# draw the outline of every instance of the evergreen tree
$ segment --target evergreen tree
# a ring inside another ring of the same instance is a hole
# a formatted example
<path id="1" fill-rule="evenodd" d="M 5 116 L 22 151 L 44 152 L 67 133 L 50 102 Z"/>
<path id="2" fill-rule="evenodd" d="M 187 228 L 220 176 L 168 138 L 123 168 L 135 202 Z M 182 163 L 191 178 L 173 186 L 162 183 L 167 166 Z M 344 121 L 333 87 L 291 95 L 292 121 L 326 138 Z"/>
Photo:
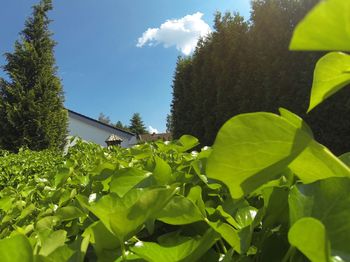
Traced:
<path id="1" fill-rule="evenodd" d="M 114 126 L 118 128 L 126 131 L 130 131 L 128 126 L 123 124 L 121 121 L 117 121 L 117 122 Z"/>
<path id="2" fill-rule="evenodd" d="M 100 113 L 98 118 L 98 122 L 99 121 L 106 124 L 111 124 L 111 122 L 109 116 L 107 116 L 102 113 Z"/>
<path id="3" fill-rule="evenodd" d="M 122 129 L 126 128 L 125 127 L 121 121 L 117 121 L 117 124 L 116 122 L 115 127 Z"/>
<path id="4" fill-rule="evenodd" d="M 212 144 L 221 125 L 231 117 L 241 113 L 260 111 L 265 111 L 277 113 L 279 107 L 284 107 L 296 113 L 305 119 L 310 125 L 317 140 L 329 147 L 338 154 L 350 151 L 350 120 L 348 116 L 350 112 L 350 95 L 339 93 L 327 100 L 308 114 L 306 112 L 311 89 L 313 71 L 316 61 L 324 54 L 313 52 L 293 52 L 288 50 L 289 43 L 295 26 L 304 16 L 319 0 L 253 0 L 250 21 L 246 22 L 237 14 L 216 14 L 214 22 L 214 32 L 207 37 L 200 40 L 193 55 L 187 58 L 180 58 L 177 62 L 173 83 L 173 96 L 171 112 L 173 117 L 174 138 L 177 138 L 184 134 L 190 134 L 196 136 L 204 144 Z M 350 88 L 343 91 L 350 93 Z"/>
<path id="5" fill-rule="evenodd" d="M 139 113 L 134 113 L 131 119 L 130 120 L 130 124 L 128 129 L 132 132 L 136 134 L 142 134 L 147 133 L 147 131 L 145 127 L 143 122 Z"/>
<path id="6" fill-rule="evenodd" d="M 21 34 L 21 39 L 15 42 L 13 53 L 6 53 L 5 56 L 7 63 L 3 68 L 10 80 L 0 79 L 0 143 L 2 147 L 9 150 L 16 151 L 21 147 L 25 146 L 33 150 L 39 150 L 47 148 L 56 149 L 62 149 L 66 143 L 67 131 L 67 111 L 63 108 L 64 97 L 60 80 L 57 76 L 57 67 L 55 66 L 54 49 L 55 43 L 51 38 L 52 34 L 48 29 L 50 21 L 47 15 L 47 11 L 52 10 L 52 5 L 51 0 L 43 0 L 33 7 L 33 12 L 32 16 L 26 20 L 25 27 Z"/>
<path id="7" fill-rule="evenodd" d="M 169 133 L 173 133 L 173 125 L 172 114 L 167 114 L 166 121 L 166 132 Z"/>
<path id="8" fill-rule="evenodd" d="M 171 116 L 172 116 L 173 136 L 175 138 L 179 138 L 183 133 L 192 134 L 191 130 L 192 122 L 193 100 L 192 102 L 193 96 L 191 95 L 192 69 L 192 62 L 190 58 L 185 58 L 179 57 L 177 63 L 176 71 L 174 76 L 173 85 L 173 94 Z"/>

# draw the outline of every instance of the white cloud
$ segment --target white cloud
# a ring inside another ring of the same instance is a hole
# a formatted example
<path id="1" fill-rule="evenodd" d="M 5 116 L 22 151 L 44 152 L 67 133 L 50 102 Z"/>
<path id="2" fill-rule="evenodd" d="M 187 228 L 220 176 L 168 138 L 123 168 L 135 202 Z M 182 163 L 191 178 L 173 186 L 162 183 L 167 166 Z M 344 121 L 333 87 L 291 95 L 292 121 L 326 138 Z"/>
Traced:
<path id="1" fill-rule="evenodd" d="M 166 48 L 174 46 L 185 55 L 189 55 L 194 51 L 197 44 L 199 38 L 205 36 L 211 32 L 211 28 L 202 18 L 203 14 L 199 12 L 191 15 L 187 15 L 182 18 L 169 20 L 161 24 L 159 28 L 150 28 L 146 30 L 143 34 L 138 40 L 137 47 L 142 47 L 147 44 L 150 46 L 161 44 Z"/>
<path id="2" fill-rule="evenodd" d="M 155 128 L 154 128 L 151 126 L 149 126 L 148 129 L 149 129 L 149 133 L 152 134 L 154 133 L 157 134 L 160 132 Z"/>

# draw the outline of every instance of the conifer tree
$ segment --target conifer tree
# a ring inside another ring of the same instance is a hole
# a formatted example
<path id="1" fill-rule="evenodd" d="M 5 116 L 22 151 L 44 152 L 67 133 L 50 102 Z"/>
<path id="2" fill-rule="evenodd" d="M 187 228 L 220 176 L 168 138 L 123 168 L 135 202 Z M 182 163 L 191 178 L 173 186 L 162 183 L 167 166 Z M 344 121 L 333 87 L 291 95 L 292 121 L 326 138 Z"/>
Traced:
<path id="1" fill-rule="evenodd" d="M 319 107 L 307 114 L 306 111 L 311 88 L 314 65 L 323 53 L 309 52 L 293 52 L 288 50 L 289 43 L 295 26 L 304 16 L 320 0 L 253 0 L 250 20 L 246 21 L 237 14 L 215 14 L 214 31 L 208 36 L 200 40 L 194 53 L 191 57 L 178 59 L 173 82 L 173 97 L 171 109 L 173 120 L 174 137 L 177 138 L 184 134 L 190 134 L 196 136 L 204 146 L 212 144 L 219 129 L 225 121 L 238 114 L 257 111 L 278 112 L 278 107 L 284 107 L 298 114 L 309 123 L 317 140 L 329 147 L 334 152 L 339 154 L 349 151 L 350 146 L 349 117 L 350 107 L 349 96 L 338 94 L 327 100 Z M 350 92 L 349 88 L 342 92 Z"/>
<path id="2" fill-rule="evenodd" d="M 125 128 L 122 122 L 118 120 L 116 124 L 115 123 L 115 127 L 122 129 L 124 129 Z"/>
<path id="3" fill-rule="evenodd" d="M 21 39 L 15 42 L 13 53 L 6 53 L 5 56 L 7 62 L 3 69 L 7 74 L 9 80 L 0 79 L 0 146 L 11 151 L 16 151 L 21 147 L 27 147 L 33 150 L 39 150 L 48 148 L 55 149 L 62 149 L 66 143 L 67 131 L 67 111 L 63 108 L 64 97 L 60 80 L 57 75 L 57 68 L 55 64 L 54 51 L 55 41 L 51 40 L 52 34 L 48 29 L 50 21 L 46 13 L 52 9 L 52 4 L 51 0 L 43 0 L 38 4 L 34 6 L 32 16 L 26 20 L 24 30 L 20 33 Z"/>
<path id="4" fill-rule="evenodd" d="M 98 118 L 98 122 L 99 121 L 106 124 L 111 124 L 111 122 L 109 116 L 104 115 L 106 114 L 100 113 Z"/>
<path id="5" fill-rule="evenodd" d="M 173 133 L 173 122 L 172 118 L 173 120 L 172 114 L 167 114 L 166 121 L 166 132 L 169 133 Z"/>
<path id="6" fill-rule="evenodd" d="M 137 134 L 142 134 L 147 133 L 147 131 L 145 127 L 143 122 L 139 113 L 134 113 L 131 119 L 130 118 L 130 123 L 129 130 L 134 133 Z"/>

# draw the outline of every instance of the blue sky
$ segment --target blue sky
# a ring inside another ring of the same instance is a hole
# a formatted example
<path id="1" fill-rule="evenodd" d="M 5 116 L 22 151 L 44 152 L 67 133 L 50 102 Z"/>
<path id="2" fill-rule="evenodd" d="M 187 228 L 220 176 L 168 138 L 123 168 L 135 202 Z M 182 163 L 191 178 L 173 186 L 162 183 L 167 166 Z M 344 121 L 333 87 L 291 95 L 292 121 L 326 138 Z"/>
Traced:
<path id="1" fill-rule="evenodd" d="M 96 119 L 101 111 L 110 118 L 112 122 L 121 121 L 127 125 L 133 113 L 139 112 L 146 126 L 151 126 L 161 132 L 165 131 L 166 116 L 169 112 L 172 95 L 172 90 L 171 86 L 176 62 L 178 56 L 188 52 L 182 46 L 183 40 L 174 38 L 186 38 L 186 35 L 176 34 L 177 27 L 187 22 L 202 28 L 207 24 L 212 28 L 213 14 L 217 11 L 237 11 L 248 19 L 249 15 L 249 0 L 116 0 L 54 0 L 54 10 L 49 13 L 50 18 L 54 20 L 49 28 L 54 32 L 54 38 L 58 43 L 55 49 L 55 54 L 59 75 L 62 80 L 65 94 L 65 107 Z M 25 20 L 31 13 L 31 6 L 39 1 L 32 0 L 0 1 L 0 54 L 13 51 L 13 45 L 24 25 Z M 138 41 L 149 28 L 156 28 L 144 36 L 143 41 Z M 0 65 L 4 65 L 5 61 L 1 55 Z M 172 41 L 178 44 L 178 48 L 171 46 Z M 176 31 L 167 31 L 167 25 Z M 167 24 L 159 29 L 167 20 L 172 20 Z M 204 15 L 191 16 L 199 12 Z M 4 76 L 4 72 L 0 71 L 0 76 Z M 164 47 L 165 42 L 169 47 Z"/>

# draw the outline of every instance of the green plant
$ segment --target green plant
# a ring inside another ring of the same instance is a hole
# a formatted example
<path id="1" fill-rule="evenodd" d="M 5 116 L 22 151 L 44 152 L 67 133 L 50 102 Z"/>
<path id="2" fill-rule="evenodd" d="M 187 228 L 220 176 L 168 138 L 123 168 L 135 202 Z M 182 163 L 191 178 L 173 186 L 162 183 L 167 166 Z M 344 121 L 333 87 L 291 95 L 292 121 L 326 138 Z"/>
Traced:
<path id="1" fill-rule="evenodd" d="M 8 154 L 0 158 L 0 239 L 1 261 L 210 261 L 350 261 L 350 197 L 348 193 L 350 189 L 350 153 L 337 157 L 314 139 L 311 129 L 300 117 L 285 109 L 280 109 L 280 115 L 262 112 L 239 115 L 229 120 L 221 129 L 212 148 L 205 147 L 199 152 L 189 150 L 199 145 L 196 138 L 186 135 L 175 141 L 146 143 L 127 149 L 116 147 L 103 148 L 97 145 L 80 141 L 70 148 L 65 156 L 56 156 L 46 152 L 21 151 L 18 155 Z M 315 7 L 311 14 L 316 15 L 327 3 L 338 4 L 343 0 L 329 0 Z M 296 31 L 292 44 L 301 37 L 298 32 L 311 25 L 303 21 Z"/>

